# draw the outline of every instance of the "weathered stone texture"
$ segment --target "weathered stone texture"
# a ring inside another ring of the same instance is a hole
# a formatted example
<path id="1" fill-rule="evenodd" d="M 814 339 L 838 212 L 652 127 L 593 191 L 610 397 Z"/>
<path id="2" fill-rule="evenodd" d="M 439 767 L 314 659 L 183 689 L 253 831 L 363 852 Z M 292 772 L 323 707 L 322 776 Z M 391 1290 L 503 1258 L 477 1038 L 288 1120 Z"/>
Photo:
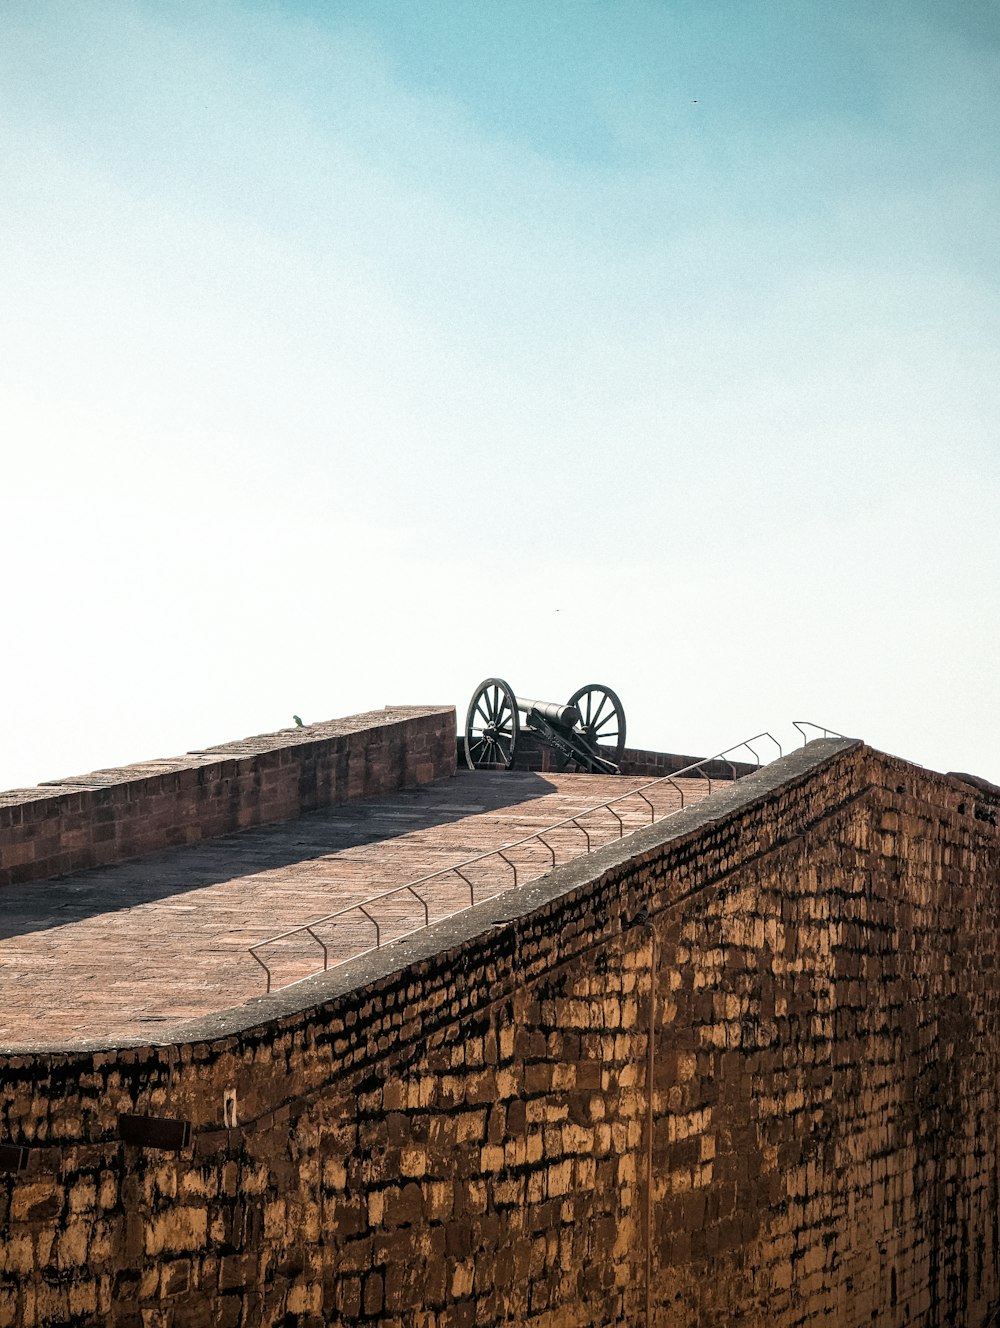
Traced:
<path id="1" fill-rule="evenodd" d="M 7 1059 L 0 1091 L 0 1142 L 30 1146 L 29 1170 L 0 1177 L 0 1325 L 382 1324 L 390 1328 L 681 1326 L 962 1325 L 979 1328 L 1000 1299 L 998 1208 L 997 807 L 987 796 L 860 747 L 843 745 L 722 795 L 714 818 L 708 800 L 680 833 L 656 827 L 553 876 L 530 910 L 502 917 L 432 958 L 390 967 L 363 986 L 263 1024 L 165 1047 Z M 118 1111 L 163 1113 L 192 1120 L 193 1145 L 174 1155 L 117 1143 Z M 223 1093 L 236 1088 L 240 1123 L 223 1127 Z"/>

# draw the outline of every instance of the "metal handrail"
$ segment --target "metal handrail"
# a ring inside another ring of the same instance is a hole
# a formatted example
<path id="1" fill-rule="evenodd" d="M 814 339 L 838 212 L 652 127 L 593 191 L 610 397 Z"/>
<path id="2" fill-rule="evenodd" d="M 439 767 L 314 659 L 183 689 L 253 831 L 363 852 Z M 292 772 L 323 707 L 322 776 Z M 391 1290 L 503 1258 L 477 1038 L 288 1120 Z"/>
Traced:
<path id="1" fill-rule="evenodd" d="M 369 907 L 397 895 L 408 892 L 421 902 L 425 917 L 424 926 L 429 925 L 429 907 L 414 887 L 448 875 L 456 875 L 470 888 L 469 908 L 475 904 L 475 885 L 462 873 L 464 869 L 491 857 L 500 857 L 513 870 L 515 887 L 518 877 L 516 866 L 505 853 L 534 841 L 539 842 L 550 852 L 553 867 L 556 863 L 555 849 L 542 837 L 570 824 L 585 836 L 587 855 L 591 852 L 591 835 L 578 821 L 596 812 L 611 809 L 619 803 L 638 796 L 651 809 L 650 825 L 657 820 L 655 807 L 645 795 L 646 790 L 668 782 L 680 796 L 681 806 L 664 814 L 663 819 L 685 808 L 685 794 L 677 779 L 695 771 L 708 781 L 710 795 L 712 790 L 712 778 L 700 768 L 718 760 L 728 764 L 736 779 L 734 764 L 725 758 L 746 747 L 754 757 L 757 769 L 761 769 L 761 761 L 750 744 L 764 738 L 775 744 L 779 756 L 783 755 L 782 745 L 769 732 L 764 731 L 714 755 L 700 760 L 564 819 L 520 839 L 473 856 L 453 866 L 438 869 L 414 880 L 267 938 L 248 948 L 248 952 L 258 965 L 263 968 L 267 978 L 267 992 L 271 991 L 272 977 L 271 970 L 257 951 L 294 935 L 306 934 L 319 944 L 323 952 L 323 971 L 329 971 L 328 947 L 312 929 L 325 923 L 334 922 L 350 913 L 361 913 L 374 926 L 376 943 L 360 955 L 382 947 L 380 923 L 368 912 Z M 615 811 L 611 811 L 619 826 L 619 839 L 624 838 L 624 823 Z M 393 938 L 395 942 L 423 928 L 419 926 L 411 931 Z"/>
<path id="2" fill-rule="evenodd" d="M 805 746 L 810 740 L 804 731 L 807 728 L 818 730 L 824 738 L 831 736 L 839 738 L 846 738 L 846 735 L 825 726 L 808 721 L 792 721 L 792 725 L 801 735 Z"/>

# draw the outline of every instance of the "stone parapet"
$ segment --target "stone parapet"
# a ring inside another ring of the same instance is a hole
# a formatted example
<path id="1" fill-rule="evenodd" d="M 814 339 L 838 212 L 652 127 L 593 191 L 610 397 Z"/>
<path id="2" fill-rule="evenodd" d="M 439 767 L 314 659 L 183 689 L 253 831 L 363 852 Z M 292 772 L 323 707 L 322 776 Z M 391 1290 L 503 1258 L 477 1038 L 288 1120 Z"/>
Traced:
<path id="1" fill-rule="evenodd" d="M 0 885 L 42 880 L 73 871 L 118 862 L 168 847 L 196 842 L 248 827 L 292 819 L 306 812 L 423 783 L 452 774 L 455 768 L 455 711 L 450 707 L 390 707 L 380 710 L 227 743 L 180 756 L 51 781 L 38 787 L 0 792 Z"/>

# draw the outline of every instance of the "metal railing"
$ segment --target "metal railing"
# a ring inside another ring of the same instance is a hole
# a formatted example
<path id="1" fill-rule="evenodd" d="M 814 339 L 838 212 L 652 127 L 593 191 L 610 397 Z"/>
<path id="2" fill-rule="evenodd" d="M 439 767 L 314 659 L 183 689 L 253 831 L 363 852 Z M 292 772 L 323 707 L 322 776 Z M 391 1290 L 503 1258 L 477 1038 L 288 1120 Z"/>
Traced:
<path id="1" fill-rule="evenodd" d="M 823 738 L 831 736 L 839 738 L 844 738 L 848 736 L 830 728 L 808 721 L 793 721 L 792 726 L 801 734 L 804 746 L 811 740 L 807 735 L 805 731 L 807 729 L 817 730 Z"/>
<path id="2" fill-rule="evenodd" d="M 368 909 L 391 898 L 408 894 L 423 908 L 424 922 L 407 932 L 391 937 L 394 944 L 430 925 L 430 904 L 417 890 L 429 882 L 452 875 L 464 882 L 469 891 L 469 903 L 462 908 L 452 910 L 435 920 L 440 921 L 476 904 L 475 883 L 465 875 L 466 869 L 489 858 L 498 857 L 512 869 L 514 886 L 518 885 L 518 867 L 506 854 L 533 841 L 543 844 L 551 856 L 550 868 L 556 865 L 556 851 L 545 837 L 567 826 L 574 826 L 584 837 L 586 855 L 592 851 L 591 834 L 579 821 L 598 812 L 608 811 L 617 822 L 619 840 L 625 836 L 624 821 L 613 808 L 629 799 L 638 798 L 650 809 L 650 824 L 683 810 L 686 804 L 684 789 L 675 782 L 686 775 L 706 779 L 711 794 L 713 780 L 702 767 L 718 762 L 728 766 L 732 775 L 723 782 L 731 783 L 740 777 L 730 755 L 745 749 L 753 755 L 756 771 L 763 764 L 752 744 L 766 739 L 775 745 L 779 758 L 783 753 L 781 744 L 766 730 L 720 752 L 653 780 L 615 798 L 603 802 L 515 841 L 473 856 L 455 865 L 439 869 L 414 880 L 267 938 L 249 947 L 247 951 L 266 974 L 268 993 L 272 988 L 272 971 L 258 951 L 294 936 L 309 936 L 322 950 L 324 972 L 330 968 L 328 943 L 313 930 L 326 924 L 334 925 L 351 914 L 367 919 L 374 929 L 375 944 L 336 961 L 332 967 L 382 947 L 382 924 Z M 680 807 L 674 807 L 658 818 L 655 807 L 645 793 L 662 784 L 670 784 L 680 796 Z"/>

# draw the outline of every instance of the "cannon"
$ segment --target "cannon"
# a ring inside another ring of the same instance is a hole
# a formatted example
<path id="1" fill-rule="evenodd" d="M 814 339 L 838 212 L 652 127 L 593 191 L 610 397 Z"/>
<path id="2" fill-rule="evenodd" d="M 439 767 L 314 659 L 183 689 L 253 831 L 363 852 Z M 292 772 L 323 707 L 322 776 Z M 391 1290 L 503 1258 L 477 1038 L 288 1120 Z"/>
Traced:
<path id="1" fill-rule="evenodd" d="M 479 684 L 470 701 L 465 726 L 465 760 L 470 769 L 511 768 L 521 730 L 520 715 L 525 716 L 525 728 L 555 750 L 559 770 L 571 763 L 590 773 L 620 774 L 619 764 L 625 745 L 626 722 L 623 707 L 616 693 L 602 684 L 592 683 L 579 688 L 565 704 L 519 698 L 505 679 L 489 677 Z"/>

